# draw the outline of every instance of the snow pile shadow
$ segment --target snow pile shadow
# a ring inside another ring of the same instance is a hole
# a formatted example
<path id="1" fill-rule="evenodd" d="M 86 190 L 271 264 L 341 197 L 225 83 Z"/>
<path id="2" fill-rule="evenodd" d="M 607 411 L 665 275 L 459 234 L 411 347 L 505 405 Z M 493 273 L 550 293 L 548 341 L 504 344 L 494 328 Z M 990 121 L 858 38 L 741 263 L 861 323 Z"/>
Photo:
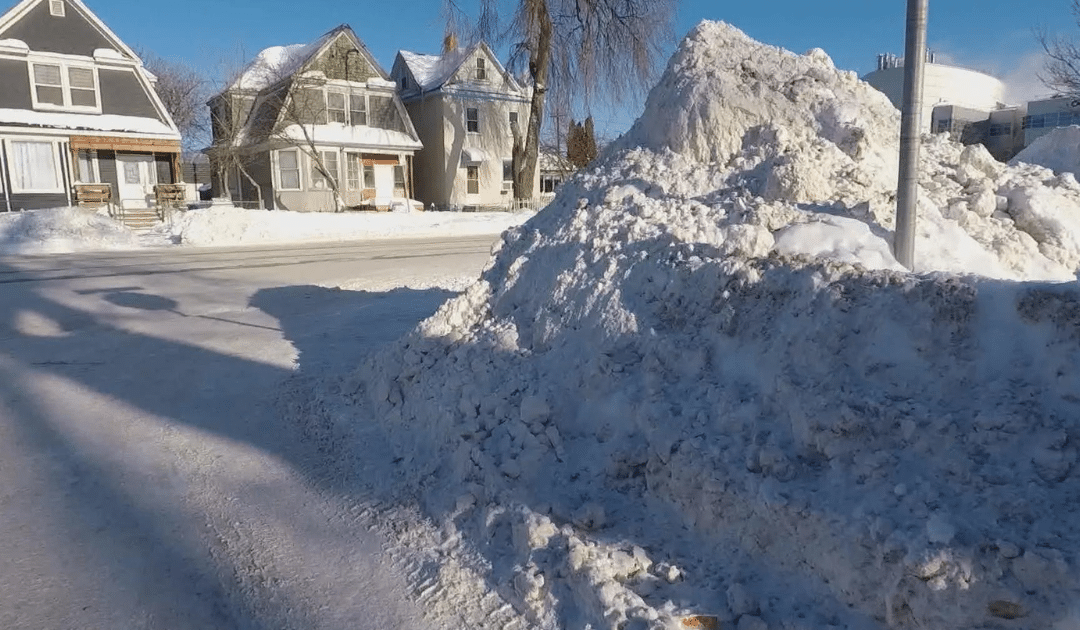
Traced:
<path id="1" fill-rule="evenodd" d="M 1080 291 L 1075 283 L 1030 282 L 1071 279 L 1080 264 L 1080 193 L 1074 181 L 1034 166 L 1005 167 L 978 149 L 934 139 L 924 157 L 918 254 L 931 274 L 901 272 L 887 249 L 892 218 L 889 194 L 896 116 L 880 94 L 834 67 L 820 50 L 801 57 L 753 42 L 731 26 L 704 22 L 688 36 L 631 132 L 592 170 L 567 184 L 546 211 L 506 235 L 480 280 L 393 347 L 345 378 L 342 423 L 376 421 L 356 432 L 378 431 L 395 458 L 387 493 L 418 498 L 446 535 L 437 557 L 478 555 L 472 566 L 538 627 L 661 628 L 688 612 L 707 612 L 738 628 L 1075 628 L 1080 521 L 1076 467 L 1080 409 Z"/>

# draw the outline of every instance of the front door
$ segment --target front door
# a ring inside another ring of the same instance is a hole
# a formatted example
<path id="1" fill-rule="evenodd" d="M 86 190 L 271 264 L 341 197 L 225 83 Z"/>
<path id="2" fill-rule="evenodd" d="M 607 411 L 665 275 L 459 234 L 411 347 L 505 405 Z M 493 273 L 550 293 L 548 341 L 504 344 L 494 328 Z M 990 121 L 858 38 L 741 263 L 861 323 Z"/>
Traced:
<path id="1" fill-rule="evenodd" d="M 152 155 L 128 154 L 117 154 L 119 189 L 119 199 L 122 206 L 126 208 L 142 207 L 144 208 L 153 206 L 155 201 L 154 186 L 157 182 L 157 173 L 155 160 Z"/>

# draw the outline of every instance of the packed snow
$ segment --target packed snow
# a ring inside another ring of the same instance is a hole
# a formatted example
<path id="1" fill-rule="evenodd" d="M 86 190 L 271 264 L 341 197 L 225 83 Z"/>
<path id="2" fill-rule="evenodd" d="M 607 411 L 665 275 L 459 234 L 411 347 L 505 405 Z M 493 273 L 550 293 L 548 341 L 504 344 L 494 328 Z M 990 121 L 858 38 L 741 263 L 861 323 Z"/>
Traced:
<path id="1" fill-rule="evenodd" d="M 1059 174 L 1068 173 L 1076 174 L 1080 169 L 1080 126 L 1072 125 L 1064 127 L 1059 127 L 1038 138 L 1014 157 L 1009 163 L 1015 165 L 1026 163 L 1045 167 Z"/>
<path id="2" fill-rule="evenodd" d="M 226 205 L 167 214 L 167 221 L 151 231 L 135 232 L 102 213 L 78 208 L 62 208 L 0 214 L 0 254 L 37 254 L 136 249 L 151 247 L 188 246 L 236 246 L 361 240 L 495 235 L 528 219 L 532 213 L 485 212 L 480 213 L 412 212 L 386 212 L 312 213 L 281 211 L 247 210 Z M 388 199 L 387 204 L 399 206 L 403 200 Z"/>
<path id="3" fill-rule="evenodd" d="M 111 114 L 87 114 L 48 112 L 6 108 L 0 108 L 0 123 L 67 129 L 78 129 L 121 132 L 131 132 L 153 134 L 179 138 L 179 133 L 158 119 L 142 117 Z"/>
<path id="4" fill-rule="evenodd" d="M 297 421 L 326 435 L 343 470 L 359 470 L 396 505 L 417 500 L 436 527 L 414 585 L 433 618 L 465 620 L 458 627 L 488 627 L 467 614 L 471 602 L 495 593 L 538 628 L 680 628 L 685 616 L 702 614 L 739 630 L 834 628 L 1080 628 L 1080 481 L 1076 480 L 1080 408 L 1080 290 L 1080 185 L 1037 166 L 999 164 L 984 150 L 929 136 L 923 149 L 915 273 L 905 272 L 891 255 L 899 116 L 883 95 L 833 64 L 820 49 L 799 56 L 752 40 L 730 25 L 703 21 L 681 44 L 635 125 L 593 168 L 569 181 L 545 210 L 505 234 L 481 278 L 404 338 L 318 390 Z"/>

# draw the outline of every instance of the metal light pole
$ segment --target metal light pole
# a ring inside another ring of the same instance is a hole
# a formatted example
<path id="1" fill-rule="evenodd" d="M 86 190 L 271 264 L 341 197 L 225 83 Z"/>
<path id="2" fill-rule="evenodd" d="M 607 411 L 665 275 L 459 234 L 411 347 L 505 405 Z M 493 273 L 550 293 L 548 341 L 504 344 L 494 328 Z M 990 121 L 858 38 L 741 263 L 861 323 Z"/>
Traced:
<path id="1" fill-rule="evenodd" d="M 897 198 L 897 210 L 893 249 L 897 260 L 909 270 L 913 269 L 920 144 L 922 130 L 922 98 L 926 43 L 928 0 L 907 0 L 907 12 L 904 84 L 901 125 L 900 159 Z"/>

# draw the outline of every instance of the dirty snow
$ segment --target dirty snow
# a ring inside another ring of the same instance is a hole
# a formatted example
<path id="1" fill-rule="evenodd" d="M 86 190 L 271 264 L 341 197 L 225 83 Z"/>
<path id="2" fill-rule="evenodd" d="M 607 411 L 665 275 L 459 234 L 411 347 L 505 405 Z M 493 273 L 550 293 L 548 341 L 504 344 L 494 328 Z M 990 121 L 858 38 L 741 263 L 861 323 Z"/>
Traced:
<path id="1" fill-rule="evenodd" d="M 820 49 L 800 56 L 753 41 L 732 26 L 704 21 L 684 39 L 634 127 L 534 219 L 507 232 L 480 279 L 395 345 L 320 388 L 300 421 L 333 434 L 342 470 L 362 470 L 394 504 L 416 500 L 436 528 L 414 584 L 431 616 L 467 627 L 503 627 L 470 613 L 494 593 L 537 628 L 674 628 L 684 614 L 713 614 L 726 629 L 1079 628 L 1080 483 L 1077 479 L 1080 403 L 1079 346 L 1080 190 L 1075 179 L 1032 166 L 997 164 L 985 150 L 929 137 L 923 151 L 915 273 L 903 271 L 890 254 L 899 116 L 882 94 L 834 66 Z M 402 527 L 401 540 L 415 543 L 418 533 Z"/>
<path id="2" fill-rule="evenodd" d="M 393 212 L 387 213 L 311 213 L 253 210 L 217 206 L 209 208 L 170 213 L 166 222 L 150 232 L 134 232 L 101 213 L 79 208 L 65 208 L 6 213 L 0 213 L 0 254 L 40 254 L 176 246 L 233 246 L 382 239 L 497 235 L 507 228 L 523 223 L 532 214 L 499 212 L 481 213 Z"/>

